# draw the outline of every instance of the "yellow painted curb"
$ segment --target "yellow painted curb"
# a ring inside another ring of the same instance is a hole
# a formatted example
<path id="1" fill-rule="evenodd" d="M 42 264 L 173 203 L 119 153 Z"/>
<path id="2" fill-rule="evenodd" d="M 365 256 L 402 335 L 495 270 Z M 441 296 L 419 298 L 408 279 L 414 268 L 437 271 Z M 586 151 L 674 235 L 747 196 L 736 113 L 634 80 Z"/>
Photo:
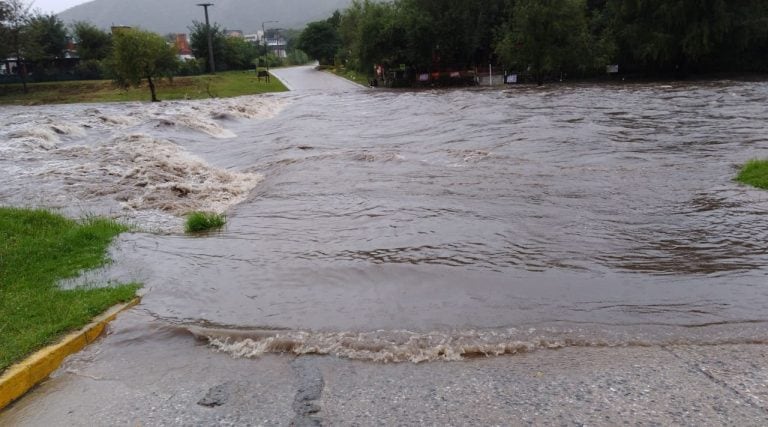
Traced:
<path id="1" fill-rule="evenodd" d="M 23 361 L 10 367 L 0 378 L 0 410 L 23 395 L 33 387 L 45 379 L 58 368 L 66 357 L 79 351 L 94 341 L 102 334 L 108 323 L 115 319 L 119 313 L 136 305 L 140 302 L 140 298 L 136 298 L 128 303 L 115 306 L 96 318 L 93 322 L 76 332 L 69 334 L 58 343 L 47 347 L 35 353 Z"/>

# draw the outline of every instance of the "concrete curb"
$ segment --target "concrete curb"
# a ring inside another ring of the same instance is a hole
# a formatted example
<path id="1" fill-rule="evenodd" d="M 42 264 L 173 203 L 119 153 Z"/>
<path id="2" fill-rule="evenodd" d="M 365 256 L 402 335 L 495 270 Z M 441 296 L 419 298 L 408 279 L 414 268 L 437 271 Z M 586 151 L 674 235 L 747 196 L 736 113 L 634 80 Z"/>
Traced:
<path id="1" fill-rule="evenodd" d="M 66 336 L 59 343 L 43 348 L 23 361 L 10 367 L 0 378 L 0 410 L 24 395 L 29 390 L 44 380 L 59 367 L 65 358 L 79 351 L 99 338 L 109 323 L 120 313 L 140 303 L 140 298 L 138 297 L 129 302 L 112 307 L 106 312 L 95 318 L 93 322 L 81 329 Z"/>

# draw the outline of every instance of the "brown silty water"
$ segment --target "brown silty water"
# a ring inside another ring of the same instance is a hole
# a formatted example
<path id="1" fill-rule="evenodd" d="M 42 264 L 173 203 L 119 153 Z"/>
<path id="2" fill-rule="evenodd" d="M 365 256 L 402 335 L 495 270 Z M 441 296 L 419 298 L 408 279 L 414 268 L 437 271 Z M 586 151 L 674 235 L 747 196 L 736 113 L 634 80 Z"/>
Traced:
<path id="1" fill-rule="evenodd" d="M 193 332 L 216 349 L 240 357 L 254 357 L 267 352 L 316 353 L 379 361 L 422 361 L 513 353 L 545 347 L 676 344 L 768 341 L 768 248 L 768 194 L 733 182 L 738 167 L 750 158 L 768 157 L 768 84 L 753 81 L 664 85 L 656 84 L 604 86 L 576 85 L 500 90 L 370 91 L 314 91 L 199 102 L 3 108 L 0 114 L 0 198 L 3 204 L 55 207 L 70 215 L 104 214 L 135 224 L 141 231 L 123 235 L 112 249 L 113 265 L 65 285 L 137 280 L 146 284 L 140 321 Z M 227 212 L 229 223 L 224 231 L 196 238 L 181 234 L 182 214 L 192 210 Z"/>

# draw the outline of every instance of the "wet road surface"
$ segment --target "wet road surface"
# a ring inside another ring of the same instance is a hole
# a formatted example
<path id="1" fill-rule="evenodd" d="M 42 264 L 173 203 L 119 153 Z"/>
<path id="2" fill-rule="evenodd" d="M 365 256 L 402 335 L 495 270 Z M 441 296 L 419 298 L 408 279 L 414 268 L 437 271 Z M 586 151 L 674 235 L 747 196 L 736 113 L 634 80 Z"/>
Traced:
<path id="1" fill-rule="evenodd" d="M 766 84 L 731 82 L 693 85 L 581 86 L 537 89 L 398 92 L 372 91 L 306 67 L 276 71 L 295 91 L 289 94 L 202 103 L 168 103 L 154 110 L 138 104 L 8 110 L 2 117 L 8 143 L 2 146 L 3 199 L 19 205 L 33 196 L 69 209 L 110 214 L 162 232 L 124 235 L 113 250 L 114 265 L 90 279 L 139 280 L 146 284 L 144 304 L 114 324 L 111 335 L 69 361 L 56 377 L 0 416 L 0 424 L 47 425 L 61 419 L 72 425 L 199 424 L 445 424 L 561 423 L 567 425 L 629 423 L 762 425 L 766 423 L 766 348 L 766 316 L 766 197 L 730 181 L 739 163 L 766 154 Z M 180 236 L 178 214 L 193 207 L 229 212 L 230 222 L 226 231 L 199 239 Z M 465 361 L 389 365 L 340 359 L 336 356 L 369 361 Z M 480 355 L 515 355 L 484 360 Z M 135 156 L 137 144 L 149 155 Z"/>

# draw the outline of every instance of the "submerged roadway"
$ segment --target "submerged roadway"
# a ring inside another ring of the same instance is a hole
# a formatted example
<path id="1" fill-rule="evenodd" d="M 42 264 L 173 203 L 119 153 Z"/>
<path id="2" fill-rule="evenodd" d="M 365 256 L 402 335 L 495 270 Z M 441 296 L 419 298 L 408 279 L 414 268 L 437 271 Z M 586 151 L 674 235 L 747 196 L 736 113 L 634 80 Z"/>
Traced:
<path id="1" fill-rule="evenodd" d="M 0 414 L 1 426 L 228 425 L 581 425 L 768 425 L 768 346 L 762 344 L 706 346 L 577 347 L 492 358 L 480 358 L 457 362 L 379 364 L 319 356 L 268 355 L 257 359 L 238 359 L 216 352 L 190 334 L 151 319 L 140 307 L 122 315 L 103 339 L 68 360 L 53 377 Z M 273 70 L 293 90 L 362 90 L 359 86 L 309 67 Z M 139 360 L 123 355 L 128 346 L 131 354 L 146 355 Z"/>

